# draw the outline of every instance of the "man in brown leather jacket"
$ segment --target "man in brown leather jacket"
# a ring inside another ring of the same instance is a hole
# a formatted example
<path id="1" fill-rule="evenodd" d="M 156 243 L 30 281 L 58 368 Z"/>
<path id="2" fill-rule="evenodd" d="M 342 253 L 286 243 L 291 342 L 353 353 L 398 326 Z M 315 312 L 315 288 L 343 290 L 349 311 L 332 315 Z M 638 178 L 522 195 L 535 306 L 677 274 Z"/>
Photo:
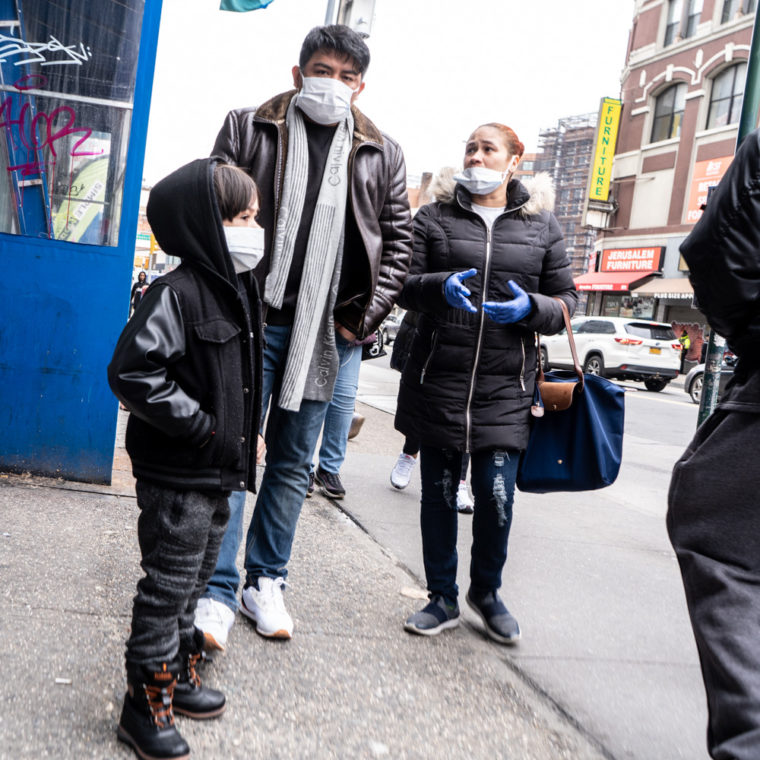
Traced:
<path id="1" fill-rule="evenodd" d="M 269 412 L 266 431 L 267 463 L 246 542 L 246 579 L 241 608 L 264 637 L 291 638 L 293 624 L 282 599 L 294 532 L 308 485 L 309 467 L 339 367 L 354 338 L 363 338 L 376 329 L 392 307 L 402 287 L 411 259 L 411 219 L 406 189 L 405 165 L 401 148 L 355 107 L 369 62 L 369 50 L 361 37 L 344 25 L 317 27 L 305 37 L 297 66 L 292 70 L 295 89 L 276 96 L 259 107 L 229 112 L 217 138 L 213 154 L 248 171 L 258 186 L 260 207 L 257 221 L 265 229 L 267 254 L 255 273 L 262 287 L 266 312 L 263 405 Z M 230 498 L 231 515 L 217 566 L 196 614 L 196 625 L 204 631 L 208 647 L 223 648 L 235 617 L 239 579 L 235 560 L 241 537 L 245 493 L 233 492 Z"/>

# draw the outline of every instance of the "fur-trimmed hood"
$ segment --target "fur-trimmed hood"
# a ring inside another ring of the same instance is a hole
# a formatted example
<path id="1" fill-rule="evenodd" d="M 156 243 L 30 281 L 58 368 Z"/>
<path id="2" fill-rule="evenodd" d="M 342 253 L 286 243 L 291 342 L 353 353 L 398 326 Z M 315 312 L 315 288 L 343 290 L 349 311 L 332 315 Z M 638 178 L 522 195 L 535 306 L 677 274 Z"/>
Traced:
<path id="1" fill-rule="evenodd" d="M 512 179 L 508 185 L 508 199 L 525 193 L 528 197 L 521 207 L 519 213 L 524 216 L 533 216 L 545 211 L 553 212 L 555 204 L 556 194 L 553 180 L 547 172 L 540 172 L 533 176 L 520 180 Z M 437 201 L 450 203 L 455 200 L 457 184 L 450 172 L 441 172 L 433 181 L 431 189 Z M 462 192 L 471 197 L 464 188 L 460 188 Z"/>

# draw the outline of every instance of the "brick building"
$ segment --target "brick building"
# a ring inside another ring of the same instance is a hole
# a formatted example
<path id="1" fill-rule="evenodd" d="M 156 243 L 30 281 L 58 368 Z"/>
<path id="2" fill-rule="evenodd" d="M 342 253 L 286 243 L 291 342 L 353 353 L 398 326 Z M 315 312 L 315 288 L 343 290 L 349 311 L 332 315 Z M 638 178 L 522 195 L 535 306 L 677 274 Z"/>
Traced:
<path id="1" fill-rule="evenodd" d="M 585 220 L 599 230 L 589 274 L 576 283 L 590 294 L 587 313 L 647 317 L 687 326 L 692 335 L 692 357 L 698 354 L 704 318 L 692 305 L 692 292 L 678 247 L 699 217 L 710 186 L 718 183 L 734 155 L 757 0 L 635 0 L 633 22 L 621 84 L 622 113 L 614 159 L 610 203 L 594 203 Z"/>

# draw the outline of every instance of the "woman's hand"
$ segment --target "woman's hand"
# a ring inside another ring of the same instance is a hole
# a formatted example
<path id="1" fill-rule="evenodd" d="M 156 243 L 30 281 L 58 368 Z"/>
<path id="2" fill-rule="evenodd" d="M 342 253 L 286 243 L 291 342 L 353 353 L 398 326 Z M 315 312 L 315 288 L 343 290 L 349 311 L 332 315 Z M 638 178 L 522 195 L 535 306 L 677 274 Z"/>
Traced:
<path id="1" fill-rule="evenodd" d="M 477 309 L 472 304 L 467 297 L 471 295 L 471 291 L 462 284 L 462 280 L 475 276 L 478 271 L 474 268 L 452 275 L 444 282 L 444 294 L 447 302 L 451 307 L 456 308 L 463 309 L 471 313 L 477 313 Z"/>
<path id="2" fill-rule="evenodd" d="M 511 300 L 504 302 L 483 302 L 483 310 L 490 319 L 499 324 L 509 324 L 517 322 L 529 315 L 532 309 L 532 304 L 530 298 L 526 292 L 520 288 L 515 281 L 509 279 L 508 283 L 514 296 Z"/>
<path id="3" fill-rule="evenodd" d="M 265 441 L 262 435 L 258 433 L 257 442 L 257 452 L 256 463 L 260 465 L 263 461 L 266 450 Z"/>

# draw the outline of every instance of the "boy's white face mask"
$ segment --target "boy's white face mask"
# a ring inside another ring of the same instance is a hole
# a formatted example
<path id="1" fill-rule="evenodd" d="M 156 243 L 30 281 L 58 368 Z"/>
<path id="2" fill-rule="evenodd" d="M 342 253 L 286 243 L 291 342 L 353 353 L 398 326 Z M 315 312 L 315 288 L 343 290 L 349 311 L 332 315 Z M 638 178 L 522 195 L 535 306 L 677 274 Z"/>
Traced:
<path id="1" fill-rule="evenodd" d="M 264 229 L 244 226 L 224 226 L 224 231 L 228 248 L 236 273 L 240 273 L 254 269 L 262 258 L 264 254 L 265 240 Z"/>

